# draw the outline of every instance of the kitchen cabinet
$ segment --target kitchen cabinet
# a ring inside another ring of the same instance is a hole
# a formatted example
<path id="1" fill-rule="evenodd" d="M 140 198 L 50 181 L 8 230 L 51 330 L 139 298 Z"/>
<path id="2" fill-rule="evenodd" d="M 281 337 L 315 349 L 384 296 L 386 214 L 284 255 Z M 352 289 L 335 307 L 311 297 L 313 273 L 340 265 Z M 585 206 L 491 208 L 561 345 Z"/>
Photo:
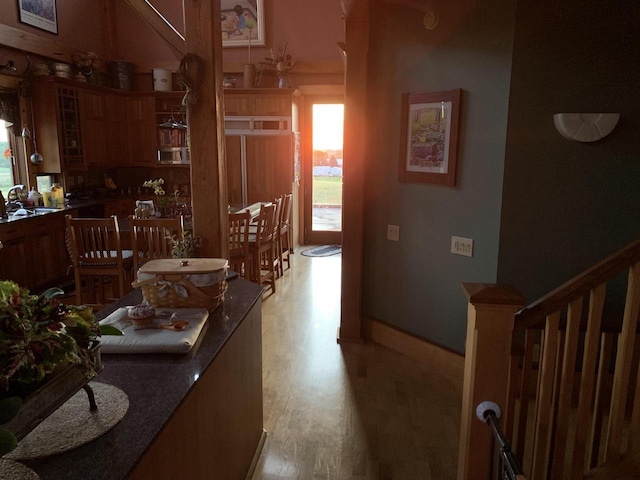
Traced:
<path id="1" fill-rule="evenodd" d="M 128 149 L 127 154 L 128 161 L 126 165 L 141 166 L 154 166 L 156 162 L 156 154 L 157 154 L 155 142 L 156 135 L 155 112 L 155 101 L 153 96 L 149 95 L 137 95 L 126 97 L 126 127 L 125 138 L 128 139 L 126 143 Z"/>
<path id="2" fill-rule="evenodd" d="M 0 224 L 0 240 L 2 244 L 0 251 L 0 279 L 7 280 L 12 280 L 23 286 L 29 286 L 29 266 L 27 252 L 26 230 L 20 227 L 18 221 L 5 224 Z"/>
<path id="3" fill-rule="evenodd" d="M 106 123 L 107 117 L 106 118 L 107 101 L 102 93 L 94 91 L 82 91 L 80 98 L 82 108 L 81 112 L 82 128 L 84 135 L 83 143 L 85 146 L 84 153 L 87 167 L 103 167 L 107 165 L 108 159 L 107 153 L 108 145 L 107 136 L 105 133 L 107 127 Z"/>
<path id="4" fill-rule="evenodd" d="M 292 95 L 295 95 L 295 90 L 285 89 L 224 89 L 224 95 L 225 117 L 232 116 L 292 116 Z"/>
<path id="5" fill-rule="evenodd" d="M 34 124 L 32 133 L 35 135 L 39 151 L 43 156 L 43 163 L 38 170 L 48 173 L 60 173 L 64 170 L 76 170 L 85 168 L 80 110 L 80 89 L 74 86 L 48 81 L 33 81 L 33 114 Z"/>
<path id="6" fill-rule="evenodd" d="M 27 220 L 28 233 L 26 250 L 29 252 L 31 265 L 28 284 L 34 288 L 53 284 L 61 278 L 66 276 L 67 271 L 71 263 L 66 247 L 65 236 L 66 225 L 62 214 L 51 214 Z"/>
<path id="7" fill-rule="evenodd" d="M 77 215 L 76 209 L 62 212 L 30 217 L 0 225 L 0 239 L 4 247 L 0 250 L 0 278 L 13 280 L 22 286 L 31 290 L 35 290 L 58 284 L 66 279 L 68 270 L 71 263 L 66 249 L 65 234 L 66 227 L 64 214 Z"/>

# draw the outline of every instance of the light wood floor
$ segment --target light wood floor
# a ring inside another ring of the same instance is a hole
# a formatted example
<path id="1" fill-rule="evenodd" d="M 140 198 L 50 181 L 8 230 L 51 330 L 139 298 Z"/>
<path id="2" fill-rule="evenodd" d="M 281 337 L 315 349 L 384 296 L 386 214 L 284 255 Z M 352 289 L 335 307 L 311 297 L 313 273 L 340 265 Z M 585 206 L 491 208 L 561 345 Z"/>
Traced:
<path id="1" fill-rule="evenodd" d="M 455 478 L 461 405 L 461 379 L 448 378 L 435 369 L 375 344 L 357 344 L 337 345 L 336 339 L 340 310 L 340 256 L 312 258 L 299 255 L 299 248 L 292 260 L 293 268 L 277 281 L 277 292 L 273 295 L 266 294 L 263 303 L 263 352 L 264 426 L 268 436 L 252 480 L 293 479 L 370 479 L 395 480 Z"/>

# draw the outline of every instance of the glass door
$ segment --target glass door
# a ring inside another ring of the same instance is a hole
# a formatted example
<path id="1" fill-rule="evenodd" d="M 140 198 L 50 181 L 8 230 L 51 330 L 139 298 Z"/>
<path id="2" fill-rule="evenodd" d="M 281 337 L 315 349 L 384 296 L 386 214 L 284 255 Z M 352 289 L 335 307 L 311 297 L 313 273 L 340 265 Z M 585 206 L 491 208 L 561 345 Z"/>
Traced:
<path id="1" fill-rule="evenodd" d="M 344 104 L 340 102 L 334 102 L 330 100 L 316 101 L 312 100 L 309 105 L 307 115 L 312 134 L 306 156 L 307 160 L 305 183 L 305 244 L 340 244 L 342 231 L 342 197 L 343 135 Z"/>

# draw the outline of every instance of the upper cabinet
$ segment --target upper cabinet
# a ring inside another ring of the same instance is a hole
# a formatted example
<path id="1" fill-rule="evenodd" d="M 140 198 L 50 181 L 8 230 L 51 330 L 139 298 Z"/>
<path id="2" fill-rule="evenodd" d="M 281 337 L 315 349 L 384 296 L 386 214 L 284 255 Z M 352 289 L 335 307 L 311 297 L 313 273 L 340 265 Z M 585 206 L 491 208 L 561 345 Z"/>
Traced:
<path id="1" fill-rule="evenodd" d="M 292 112 L 292 96 L 293 90 L 287 89 L 279 89 L 275 91 L 272 89 L 225 89 L 224 94 L 225 116 L 291 116 Z"/>
<path id="2" fill-rule="evenodd" d="M 43 156 L 43 163 L 40 168 L 41 171 L 49 173 L 61 173 L 62 169 L 79 169 L 84 168 L 84 158 L 82 128 L 80 114 L 80 90 L 74 87 L 51 82 L 34 82 L 33 95 L 33 113 L 34 123 L 33 130 L 40 152 Z"/>
<path id="3" fill-rule="evenodd" d="M 98 167 L 109 168 L 121 166 L 152 166 L 156 164 L 157 154 L 155 102 L 153 93 L 122 92 L 89 86 L 74 85 L 72 81 L 47 78 L 34 81 L 33 96 L 34 127 L 38 148 L 44 159 L 39 171 L 45 173 L 60 173 L 64 171 L 80 171 Z"/>

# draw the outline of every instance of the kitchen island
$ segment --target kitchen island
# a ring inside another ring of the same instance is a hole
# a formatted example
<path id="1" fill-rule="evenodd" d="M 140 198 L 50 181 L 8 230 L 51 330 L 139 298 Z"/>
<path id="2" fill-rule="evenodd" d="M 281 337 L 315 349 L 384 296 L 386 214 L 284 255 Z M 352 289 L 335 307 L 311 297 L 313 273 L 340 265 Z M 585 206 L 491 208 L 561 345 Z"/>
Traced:
<path id="1" fill-rule="evenodd" d="M 117 386 L 129 396 L 129 408 L 123 420 L 97 440 L 73 450 L 54 456 L 22 462 L 38 473 L 41 479 L 91 480 L 152 479 L 244 479 L 253 467 L 264 440 L 262 400 L 261 286 L 238 278 L 230 281 L 224 305 L 213 312 L 193 349 L 187 354 L 102 354 L 104 369 L 95 380 Z M 122 306 L 141 302 L 141 292 L 137 289 L 98 313 L 97 317 L 101 319 Z"/>

